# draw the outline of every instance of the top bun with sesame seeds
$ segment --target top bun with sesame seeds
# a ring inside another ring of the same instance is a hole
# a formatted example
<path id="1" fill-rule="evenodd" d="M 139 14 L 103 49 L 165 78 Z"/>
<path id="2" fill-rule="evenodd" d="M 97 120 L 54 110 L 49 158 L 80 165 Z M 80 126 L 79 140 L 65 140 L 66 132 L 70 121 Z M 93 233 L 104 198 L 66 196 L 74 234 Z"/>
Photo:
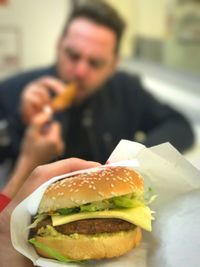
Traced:
<path id="1" fill-rule="evenodd" d="M 137 172 L 130 168 L 124 167 L 106 167 L 108 168 L 103 168 L 97 171 L 92 171 L 80 174 L 60 180 L 50 185 L 45 192 L 40 203 L 39 209 L 39 213 L 50 212 L 60 209 L 65 208 L 71 208 L 79 206 L 85 204 L 103 200 L 136 192 L 138 194 L 143 193 L 144 189 L 144 182 L 142 176 Z"/>

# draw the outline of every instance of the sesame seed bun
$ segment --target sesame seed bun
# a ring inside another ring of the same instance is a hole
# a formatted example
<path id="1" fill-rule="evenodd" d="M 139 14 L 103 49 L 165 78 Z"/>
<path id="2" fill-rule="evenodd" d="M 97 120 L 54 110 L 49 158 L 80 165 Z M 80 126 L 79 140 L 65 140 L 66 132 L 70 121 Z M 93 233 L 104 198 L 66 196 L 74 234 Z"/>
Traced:
<path id="1" fill-rule="evenodd" d="M 54 211 L 61 208 L 70 208 L 78 206 L 96 201 L 102 201 L 102 200 L 135 192 L 143 192 L 144 188 L 144 184 L 143 179 L 141 175 L 135 171 L 129 168 L 125 167 L 110 167 L 106 168 L 103 168 L 98 171 L 80 174 L 75 176 L 60 180 L 55 183 L 51 184 L 46 190 L 42 198 L 39 208 L 39 213 Z"/>
<path id="2" fill-rule="evenodd" d="M 36 239 L 39 242 L 57 251 L 66 257 L 75 260 L 83 260 L 96 259 L 109 258 L 121 256 L 140 244 L 141 238 L 142 237 L 141 230 L 138 226 L 134 230 L 123 232 L 119 232 L 110 234 L 92 235 L 79 235 L 75 238 L 68 236 L 64 236 L 63 238 L 49 237 L 43 237 L 37 236 Z M 39 255 L 49 258 L 53 258 L 46 252 L 39 248 L 35 248 Z"/>

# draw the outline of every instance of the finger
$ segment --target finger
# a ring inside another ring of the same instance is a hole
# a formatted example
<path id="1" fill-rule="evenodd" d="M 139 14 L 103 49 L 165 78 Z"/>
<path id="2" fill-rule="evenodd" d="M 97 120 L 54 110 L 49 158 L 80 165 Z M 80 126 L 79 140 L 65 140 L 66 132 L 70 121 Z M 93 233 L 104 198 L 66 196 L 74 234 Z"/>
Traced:
<path id="1" fill-rule="evenodd" d="M 53 163 L 41 166 L 36 168 L 29 177 L 24 184 L 17 194 L 14 201 L 15 203 L 19 203 L 20 202 L 31 193 L 35 190 L 42 184 L 51 178 L 55 176 L 56 176 L 68 173 L 79 170 L 84 169 L 100 166 L 100 164 L 96 162 L 87 161 L 76 158 L 70 158 Z"/>
<path id="2" fill-rule="evenodd" d="M 50 122 L 52 118 L 52 110 L 46 106 L 41 112 L 34 116 L 31 122 L 30 128 L 31 127 L 39 131 L 44 127 L 46 123 Z M 47 130 L 48 132 L 51 128 L 51 123 L 48 130 L 47 128 Z"/>
<path id="3" fill-rule="evenodd" d="M 22 115 L 23 118 L 25 123 L 30 123 L 32 119 L 35 115 L 43 110 L 43 106 L 47 104 L 49 102 L 48 99 L 41 98 L 40 95 L 34 94 L 27 96 L 24 102 L 21 107 L 21 111 Z"/>
<path id="4" fill-rule="evenodd" d="M 24 90 L 22 94 L 22 98 L 26 98 L 33 94 L 35 95 L 36 94 L 40 94 L 44 92 L 46 92 L 48 95 L 48 89 L 44 86 L 43 86 L 38 82 L 34 82 L 30 84 L 24 89 Z"/>
<path id="5" fill-rule="evenodd" d="M 43 101 L 40 97 L 39 95 L 31 95 L 33 96 L 29 96 L 26 100 L 27 103 L 25 105 L 28 107 L 26 108 L 33 109 L 31 108 L 36 109 L 42 109 L 42 107 L 47 103 L 43 103 Z"/>
<path id="6" fill-rule="evenodd" d="M 52 122 L 54 123 L 51 123 L 51 127 L 46 131 L 48 131 L 44 137 L 46 142 L 49 142 L 51 140 L 54 145 L 55 149 L 55 156 L 58 157 L 62 155 L 64 151 L 65 145 L 63 139 L 62 141 L 61 131 L 62 129 L 60 123 L 56 122 Z"/>
<path id="7" fill-rule="evenodd" d="M 42 106 L 47 103 L 50 102 L 50 96 L 47 89 L 45 87 L 39 86 L 41 87 L 35 86 L 34 87 L 30 89 L 30 90 L 26 92 L 23 99 L 24 103 L 25 104 L 32 105 L 30 104 L 34 103 L 32 102 L 37 100 L 38 105 Z"/>
<path id="8" fill-rule="evenodd" d="M 65 150 L 65 144 L 63 140 L 61 140 L 58 145 L 57 152 L 57 157 L 61 156 L 61 154 L 62 156 Z"/>
<path id="9" fill-rule="evenodd" d="M 31 97 L 36 96 L 40 99 L 41 99 L 42 103 L 48 103 L 50 100 L 50 96 L 48 90 L 43 86 L 39 86 L 41 87 L 35 87 L 34 90 L 31 91 L 27 97 L 27 98 L 31 99 Z"/>
<path id="10" fill-rule="evenodd" d="M 59 80 L 58 79 L 47 76 L 48 77 L 44 77 L 39 80 L 38 81 L 40 85 L 44 86 L 49 89 L 50 89 L 57 94 L 59 94 L 63 92 L 65 88 L 65 84 Z"/>
<path id="11" fill-rule="evenodd" d="M 62 128 L 60 123 L 53 121 L 51 123 L 45 132 L 46 138 L 46 139 L 48 138 L 49 139 L 56 140 L 61 137 L 61 130 Z"/>
<path id="12" fill-rule="evenodd" d="M 47 180 L 52 177 L 64 174 L 78 170 L 90 168 L 99 166 L 100 164 L 96 162 L 86 161 L 81 159 L 75 158 L 71 158 L 69 159 L 62 160 L 54 163 L 44 165 L 38 168 L 39 173 L 38 174 L 41 174 L 39 175 L 42 179 L 42 183 L 43 182 Z M 36 175 L 37 173 L 37 169 L 36 170 Z"/>

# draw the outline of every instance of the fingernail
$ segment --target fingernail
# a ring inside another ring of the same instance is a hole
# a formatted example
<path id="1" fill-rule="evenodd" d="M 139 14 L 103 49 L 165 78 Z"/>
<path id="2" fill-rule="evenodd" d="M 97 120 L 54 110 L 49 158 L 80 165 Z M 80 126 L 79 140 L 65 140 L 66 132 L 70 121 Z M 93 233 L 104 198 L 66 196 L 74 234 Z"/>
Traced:
<path id="1" fill-rule="evenodd" d="M 53 113 L 53 112 L 52 108 L 48 105 L 45 105 L 43 109 L 43 111 L 49 115 L 49 117 L 52 117 Z"/>

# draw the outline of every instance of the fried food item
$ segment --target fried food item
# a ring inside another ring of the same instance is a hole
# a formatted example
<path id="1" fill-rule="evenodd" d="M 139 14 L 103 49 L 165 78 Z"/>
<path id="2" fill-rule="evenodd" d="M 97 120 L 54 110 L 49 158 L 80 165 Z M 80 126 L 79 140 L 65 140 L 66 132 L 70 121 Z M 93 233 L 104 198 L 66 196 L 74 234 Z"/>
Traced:
<path id="1" fill-rule="evenodd" d="M 65 109 L 70 107 L 72 104 L 75 98 L 76 94 L 76 88 L 77 88 L 75 83 L 70 83 L 72 84 L 67 85 L 65 90 L 60 94 L 54 97 L 51 103 L 51 107 L 53 110 L 54 111 L 61 111 Z"/>

